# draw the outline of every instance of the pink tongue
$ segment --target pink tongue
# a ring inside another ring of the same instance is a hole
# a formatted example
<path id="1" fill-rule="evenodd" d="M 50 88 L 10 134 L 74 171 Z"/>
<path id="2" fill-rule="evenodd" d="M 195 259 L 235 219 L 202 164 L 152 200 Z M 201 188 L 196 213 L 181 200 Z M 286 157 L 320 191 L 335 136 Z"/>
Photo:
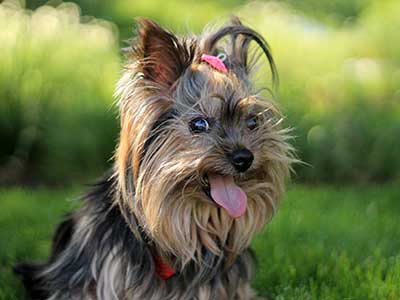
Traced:
<path id="1" fill-rule="evenodd" d="M 209 180 L 211 189 L 211 196 L 215 202 L 224 208 L 228 213 L 231 217 L 236 218 L 240 217 L 245 213 L 247 206 L 247 196 L 243 190 L 235 184 L 232 176 L 210 175 L 208 176 Z"/>

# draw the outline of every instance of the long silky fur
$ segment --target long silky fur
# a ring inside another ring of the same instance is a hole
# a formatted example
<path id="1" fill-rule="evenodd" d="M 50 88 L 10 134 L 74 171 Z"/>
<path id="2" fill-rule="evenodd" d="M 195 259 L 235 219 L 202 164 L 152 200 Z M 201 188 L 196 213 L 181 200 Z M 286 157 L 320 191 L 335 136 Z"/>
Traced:
<path id="1" fill-rule="evenodd" d="M 278 208 L 293 159 L 293 149 L 288 142 L 289 131 L 280 127 L 281 116 L 274 102 L 262 98 L 251 84 L 251 71 L 255 65 L 249 63 L 250 42 L 254 41 L 265 54 L 274 75 L 275 66 L 267 44 L 258 33 L 243 25 L 235 18 L 230 24 L 216 31 L 205 32 L 199 37 L 179 38 L 148 20 L 139 20 L 138 37 L 128 52 L 128 62 L 117 88 L 121 120 L 121 132 L 113 169 L 84 198 L 83 207 L 67 216 L 57 229 L 53 242 L 53 250 L 48 262 L 43 264 L 20 264 L 15 270 L 22 275 L 30 299 L 196 299 L 201 300 L 222 299 L 251 299 L 253 295 L 249 284 L 253 271 L 253 255 L 249 247 L 252 238 L 271 218 Z M 201 178 L 210 173 L 232 175 L 249 198 L 246 214 L 236 220 L 231 217 L 211 200 L 202 189 Z M 245 146 L 254 153 L 254 162 L 246 173 L 238 174 L 225 156 L 239 146 Z M 226 74 L 217 72 L 200 61 L 201 53 L 213 53 L 222 48 L 227 55 L 226 65 L 230 71 Z M 214 128 L 209 134 L 194 137 L 188 128 L 188 121 L 199 115 L 210 116 L 215 121 Z M 160 279 L 155 272 L 153 255 L 158 255 L 175 268 L 177 274 L 167 280 Z M 260 125 L 250 133 L 246 131 L 244 118 L 250 114 L 257 115 Z"/>

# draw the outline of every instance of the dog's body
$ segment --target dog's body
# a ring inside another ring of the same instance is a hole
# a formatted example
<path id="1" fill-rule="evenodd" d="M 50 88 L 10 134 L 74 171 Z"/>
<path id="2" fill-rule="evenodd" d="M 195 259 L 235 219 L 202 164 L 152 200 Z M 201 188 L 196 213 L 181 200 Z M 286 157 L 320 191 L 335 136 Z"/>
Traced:
<path id="1" fill-rule="evenodd" d="M 228 270 L 224 270 L 221 258 L 209 253 L 205 259 L 209 267 L 204 266 L 200 274 L 198 269 L 192 263 L 187 265 L 184 271 L 166 280 L 160 278 L 156 272 L 152 250 L 144 240 L 135 238 L 117 206 L 113 206 L 114 189 L 112 180 L 105 180 L 99 183 L 88 196 L 82 209 L 69 217 L 59 225 L 53 242 L 53 252 L 48 264 L 33 266 L 20 266 L 20 270 L 33 275 L 34 281 L 30 275 L 26 284 L 32 289 L 28 290 L 32 299 L 50 299 L 59 300 L 82 299 L 213 299 L 249 299 L 250 294 L 249 283 L 252 258 L 250 253 L 246 252 L 240 255 L 235 264 Z"/>
<path id="2" fill-rule="evenodd" d="M 253 269 L 253 256 L 249 248 L 252 237 L 270 218 L 278 206 L 290 168 L 292 148 L 287 143 L 287 132 L 278 127 L 279 114 L 274 105 L 256 94 L 250 82 L 249 43 L 254 40 L 267 56 L 274 74 L 274 65 L 266 43 L 258 34 L 235 19 L 232 24 L 197 38 L 179 39 L 149 20 L 140 21 L 138 40 L 129 51 L 129 63 L 116 91 L 120 99 L 121 121 L 121 135 L 114 168 L 86 197 L 82 208 L 67 217 L 57 230 L 53 242 L 53 251 L 48 262 L 41 265 L 22 264 L 17 268 L 32 299 L 106 299 L 196 299 L 201 300 L 222 299 L 251 299 L 253 294 L 249 284 Z M 226 37 L 231 38 L 222 45 L 224 55 L 218 55 L 217 45 Z"/>

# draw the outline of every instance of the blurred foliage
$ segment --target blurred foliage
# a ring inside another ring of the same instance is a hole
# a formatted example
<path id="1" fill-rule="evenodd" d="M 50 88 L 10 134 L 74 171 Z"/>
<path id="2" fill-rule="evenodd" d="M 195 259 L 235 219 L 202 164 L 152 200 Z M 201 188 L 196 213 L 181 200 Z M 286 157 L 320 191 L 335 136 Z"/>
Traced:
<path id="1" fill-rule="evenodd" d="M 94 15 L 99 18 L 107 20 L 116 24 L 120 31 L 121 39 L 122 43 L 131 37 L 135 18 L 144 16 L 152 19 L 178 32 L 196 31 L 200 31 L 207 22 L 221 16 L 229 13 L 245 1 L 241 0 L 221 0 L 217 1 L 209 0 L 200 1 L 192 0 L 176 0 L 162 1 L 158 0 L 146 1 L 115 0 L 111 1 L 103 0 L 76 0 L 72 1 L 81 7 L 83 15 Z M 56 6 L 63 2 L 60 0 L 28 0 L 25 4 L 32 9 L 36 8 L 44 4 Z"/>
<path id="2" fill-rule="evenodd" d="M 117 126 L 116 115 L 111 109 L 113 89 L 119 73 L 119 59 L 112 25 L 103 21 L 93 20 L 89 23 L 81 24 L 78 8 L 73 4 L 62 4 L 57 9 L 44 6 L 29 14 L 16 7 L 14 2 L 5 2 L 0 7 L 0 43 L 1 47 L 0 66 L 0 135 L 2 143 L 0 150 L 0 179 L 4 182 L 12 182 L 20 180 L 55 182 L 60 179 L 85 178 L 90 174 L 100 173 L 104 168 L 112 153 L 117 135 Z"/>
<path id="3" fill-rule="evenodd" d="M 313 181 L 382 181 L 400 177 L 400 160 L 397 155 L 400 145 L 400 114 L 400 46 L 397 42 L 397 30 L 400 26 L 398 15 L 400 5 L 399 1 L 374 2 L 362 12 L 358 21 L 349 27 L 337 29 L 309 20 L 303 15 L 296 13 L 289 7 L 271 3 L 267 4 L 255 3 L 244 8 L 241 13 L 244 18 L 252 21 L 272 45 L 281 77 L 280 100 L 285 109 L 288 124 L 295 127 L 296 142 L 300 158 L 312 166 L 298 168 L 300 178 Z"/>
<path id="4" fill-rule="evenodd" d="M 179 31 L 184 24 L 184 29 L 199 31 L 208 21 L 239 10 L 241 6 L 252 1 L 242 0 L 220 0 L 216 1 L 208 0 L 201 1 L 191 0 L 177 0 L 163 1 L 159 0 L 145 1 L 115 0 L 111 1 L 103 0 L 71 0 L 80 6 L 84 15 L 93 15 L 113 22 L 118 25 L 121 31 L 123 39 L 129 38 L 134 18 L 138 16 L 146 16 L 172 28 Z M 311 0 L 279 0 L 278 3 L 288 3 L 294 8 L 310 17 L 335 25 L 347 24 L 355 20 L 366 6 L 372 1 L 370 0 L 333 0 L 329 1 Z M 45 4 L 49 4 L 55 6 L 62 2 L 59 0 L 21 0 L 29 9 L 34 9 Z"/>
<path id="5" fill-rule="evenodd" d="M 288 3 L 293 7 L 313 18 L 329 23 L 333 25 L 340 25 L 350 23 L 354 21 L 359 17 L 361 12 L 371 3 L 371 0 L 332 0 L 328 1 L 312 0 L 285 0 L 279 2 L 284 2 Z"/>
<path id="6" fill-rule="evenodd" d="M 199 31 L 207 23 L 218 17 L 235 13 L 263 34 L 272 46 L 277 62 L 281 80 L 278 100 L 283 106 L 287 124 L 294 128 L 295 142 L 301 159 L 310 165 L 297 165 L 297 179 L 315 182 L 326 181 L 381 181 L 398 179 L 400 175 L 400 160 L 397 154 L 400 144 L 400 50 L 398 37 L 400 1 L 391 0 L 281 1 L 277 2 L 215 1 L 117 1 L 84 0 L 76 1 L 79 5 L 52 0 L 49 6 L 42 6 L 45 1 L 33 0 L 21 4 L 36 10 L 24 10 L 17 0 L 5 0 L 0 5 L 0 45 L 2 53 L 0 57 L 0 136 L 2 143 L 0 150 L 0 182 L 66 182 L 99 173 L 107 167 L 115 145 L 118 127 L 112 96 L 120 67 L 119 44 L 130 36 L 134 18 L 138 16 L 150 17 L 178 32 Z"/>

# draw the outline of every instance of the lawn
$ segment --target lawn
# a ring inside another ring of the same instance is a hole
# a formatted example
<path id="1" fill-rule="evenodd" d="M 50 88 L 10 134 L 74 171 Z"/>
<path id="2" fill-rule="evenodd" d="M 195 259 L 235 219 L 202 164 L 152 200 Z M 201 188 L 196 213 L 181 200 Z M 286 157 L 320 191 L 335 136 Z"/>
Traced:
<path id="1" fill-rule="evenodd" d="M 267 299 L 286 300 L 400 300 L 400 224 L 399 220 L 400 204 L 400 189 L 394 185 L 353 187 L 314 187 L 297 185 L 290 188 L 281 210 L 271 223 L 257 238 L 253 244 L 258 256 L 258 269 L 254 286 L 261 296 Z M 78 194 L 78 189 L 55 190 L 39 189 L 4 189 L 0 190 L 0 299 L 21 299 L 23 294 L 18 280 L 12 275 L 11 267 L 16 261 L 44 259 L 49 251 L 51 233 L 62 214 L 76 206 L 73 200 Z"/>

